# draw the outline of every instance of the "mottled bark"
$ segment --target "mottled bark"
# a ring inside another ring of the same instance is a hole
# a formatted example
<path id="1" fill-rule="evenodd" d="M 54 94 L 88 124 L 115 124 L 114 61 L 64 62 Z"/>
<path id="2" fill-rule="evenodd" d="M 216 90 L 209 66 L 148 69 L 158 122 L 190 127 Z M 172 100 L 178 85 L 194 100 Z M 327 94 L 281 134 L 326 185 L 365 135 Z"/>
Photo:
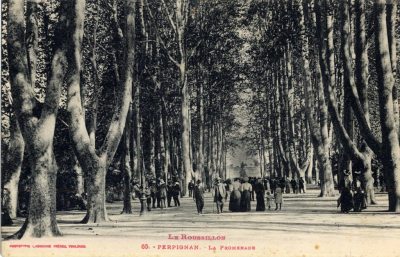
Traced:
<path id="1" fill-rule="evenodd" d="M 30 195 L 28 211 L 28 215 L 22 228 L 12 238 L 48 237 L 61 236 L 56 220 L 56 181 L 57 167 L 53 152 L 53 141 L 55 125 L 62 84 L 64 78 L 66 65 L 66 50 L 68 46 L 67 42 L 72 36 L 71 31 L 76 30 L 72 25 L 68 27 L 66 16 L 75 17 L 75 3 L 71 1 L 61 1 L 60 18 L 56 28 L 53 59 L 46 89 L 46 97 L 41 112 L 37 113 L 33 111 L 37 104 L 32 85 L 31 69 L 35 69 L 35 63 L 28 60 L 27 46 L 24 41 L 25 36 L 24 2 L 11 0 L 8 4 L 7 44 L 8 48 L 9 71 L 12 97 L 14 101 L 13 106 L 29 156 L 30 165 L 32 172 L 30 184 Z M 35 57 L 35 44 L 29 46 L 31 59 Z M 37 8 L 30 9 L 34 3 L 29 3 L 29 16 L 34 16 Z M 36 29 L 32 25 L 29 20 L 28 25 L 29 29 Z M 38 32 L 30 31 L 31 36 Z"/>
<path id="2" fill-rule="evenodd" d="M 5 205 L 9 206 L 8 211 L 11 218 L 17 218 L 18 202 L 18 184 L 20 179 L 21 169 L 23 161 L 24 153 L 25 143 L 23 138 L 15 115 L 10 115 L 10 139 L 8 147 L 4 165 L 2 168 L 5 172 L 4 171 L 5 175 L 2 179 L 4 183 L 4 188 L 9 190 L 9 202 Z"/>
<path id="3" fill-rule="evenodd" d="M 79 193 L 80 197 L 85 191 L 84 184 L 84 180 L 85 176 L 84 174 L 74 151 L 70 151 L 73 153 L 71 153 L 73 161 L 72 165 L 72 169 L 76 174 L 77 178 L 77 182 L 76 189 L 78 195 Z"/>
<path id="4" fill-rule="evenodd" d="M 202 180 L 203 183 L 204 181 L 204 164 L 205 160 L 204 155 L 204 111 L 203 82 L 198 82 L 197 98 L 198 124 L 199 141 L 198 144 L 198 155 L 197 172 L 199 172 L 199 174 L 198 178 Z"/>
<path id="5" fill-rule="evenodd" d="M 397 70 L 397 64 L 396 41 L 396 26 L 397 8 L 397 4 L 398 4 L 396 0 L 388 0 L 386 7 L 386 18 L 387 26 L 388 40 L 390 55 L 392 69 L 393 77 L 396 78 Z M 398 87 L 396 82 L 393 87 L 393 92 L 392 90 L 393 98 L 393 108 L 395 124 L 395 128 L 399 131 L 396 133 L 399 133 L 400 124 L 398 96 Z"/>
<path id="6" fill-rule="evenodd" d="M 130 150 L 131 128 L 131 124 L 132 108 L 130 107 L 127 118 L 126 123 L 124 135 L 122 139 L 123 141 L 124 147 L 123 145 L 124 150 L 123 163 L 122 162 L 123 168 L 123 174 L 124 192 L 123 203 L 124 201 L 123 212 L 126 213 L 132 213 L 131 196 L 131 185 L 132 173 L 130 164 L 131 164 L 130 156 L 131 156 Z"/>
<path id="7" fill-rule="evenodd" d="M 33 88 L 36 82 L 37 66 L 37 53 L 36 53 L 38 46 L 38 20 L 37 16 L 38 8 L 38 4 L 37 0 L 31 0 L 27 1 L 26 8 L 26 13 L 27 11 L 26 18 L 26 42 L 28 62 L 28 70 L 30 73 L 30 82 Z"/>
<path id="8" fill-rule="evenodd" d="M 385 0 L 377 0 L 374 4 L 375 30 L 376 58 L 376 62 L 378 78 L 378 86 L 380 109 L 380 120 L 382 131 L 382 152 L 381 156 L 384 166 L 383 168 L 386 174 L 386 178 L 389 200 L 389 211 L 400 212 L 400 153 L 398 129 L 396 125 L 393 108 L 394 104 L 393 99 L 394 80 L 390 56 L 385 9 Z"/>
<path id="9" fill-rule="evenodd" d="M 314 95 L 311 79 L 311 73 L 309 65 L 309 47 L 308 39 L 305 33 L 305 23 L 308 11 L 307 7 L 304 3 L 298 6 L 302 15 L 300 24 L 302 31 L 302 50 L 303 74 L 303 80 L 305 91 L 306 111 L 306 115 L 310 130 L 311 141 L 314 147 L 315 153 L 318 160 L 318 166 L 324 175 L 320 196 L 330 196 L 334 195 L 334 188 L 331 163 L 329 159 L 330 145 L 328 130 L 328 115 L 327 106 L 323 92 L 322 77 L 318 60 L 316 63 L 316 78 L 317 96 Z M 316 98 L 318 99 L 319 119 L 315 113 L 314 100 Z M 322 21 L 319 18 L 317 13 L 317 29 L 321 30 Z M 313 162 L 313 158 L 310 158 L 310 163 Z M 320 11 L 318 8 L 316 11 Z M 323 33 L 320 30 L 319 33 Z"/>
<path id="10" fill-rule="evenodd" d="M 355 9 L 356 16 L 355 25 L 355 35 L 356 33 L 355 42 L 356 64 L 355 69 L 356 81 L 356 85 L 360 101 L 365 118 L 365 120 L 368 126 L 368 133 L 371 133 L 370 124 L 370 119 L 368 97 L 368 55 L 366 43 L 365 20 L 365 0 L 356 0 Z M 374 182 L 372 176 L 371 162 L 372 158 L 372 150 L 367 146 L 362 149 L 363 157 L 362 162 L 364 167 L 362 171 L 366 185 L 367 202 L 372 204 L 376 203 L 374 191 Z M 367 144 L 364 139 L 362 145 L 366 145 Z M 356 101 L 352 100 L 353 105 L 354 107 Z M 380 148 L 380 144 L 373 148 Z M 361 132 L 364 138 L 365 132 Z M 358 117 L 357 115 L 357 120 L 361 120 Z M 358 115 L 362 115 L 359 111 Z M 375 142 L 379 141 L 376 138 Z M 363 129 L 367 131 L 367 128 Z"/>
<path id="11" fill-rule="evenodd" d="M 83 26 L 85 6 L 85 2 L 81 0 L 77 0 L 77 18 L 75 22 L 77 28 L 74 34 L 73 41 L 69 43 L 74 47 L 68 52 L 67 88 L 67 108 L 69 115 L 70 132 L 79 162 L 87 175 L 87 190 L 88 196 L 87 213 L 82 223 L 98 223 L 110 220 L 106 212 L 105 197 L 105 180 L 106 172 L 114 156 L 123 133 L 131 100 L 131 92 L 133 80 L 134 56 L 135 7 L 136 0 L 126 1 L 126 13 L 127 29 L 125 39 L 126 51 L 124 79 L 119 86 L 122 88 L 118 92 L 117 101 L 106 137 L 101 148 L 97 150 L 91 141 L 87 130 L 86 129 L 82 108 L 80 92 L 80 82 L 83 30 Z"/>

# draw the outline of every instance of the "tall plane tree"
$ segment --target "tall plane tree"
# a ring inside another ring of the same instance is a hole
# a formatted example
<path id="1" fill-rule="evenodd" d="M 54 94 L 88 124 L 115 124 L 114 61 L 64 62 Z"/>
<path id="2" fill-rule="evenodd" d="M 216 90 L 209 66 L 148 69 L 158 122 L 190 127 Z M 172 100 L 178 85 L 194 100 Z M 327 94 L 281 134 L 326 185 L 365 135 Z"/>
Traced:
<path id="1" fill-rule="evenodd" d="M 82 58 L 82 54 L 83 22 L 85 1 L 81 0 L 77 0 L 80 7 L 77 11 L 82 22 L 74 35 L 73 48 L 68 55 L 67 87 L 68 86 L 67 108 L 69 115 L 70 132 L 77 156 L 81 165 L 87 176 L 87 191 L 88 195 L 87 206 L 87 214 L 81 223 L 96 223 L 110 221 L 106 211 L 105 200 L 105 182 L 106 172 L 112 161 L 122 136 L 131 100 L 131 93 L 133 79 L 134 61 L 135 10 L 136 0 L 126 0 L 125 5 L 126 33 L 124 34 L 125 42 L 124 78 L 120 81 L 116 79 L 119 88 L 115 107 L 108 131 L 101 147 L 97 149 L 94 142 L 95 133 L 88 133 L 86 128 L 81 97 L 81 85 L 80 76 L 82 68 L 81 62 Z M 119 28 L 115 33 L 123 33 Z"/>
<path id="2" fill-rule="evenodd" d="M 394 64 L 392 68 L 391 56 L 394 60 L 393 48 L 389 49 L 389 42 L 393 42 L 394 36 L 391 29 L 388 32 L 387 20 L 392 21 L 393 12 L 386 13 L 386 1 L 382 0 L 378 0 L 374 3 L 375 31 L 375 40 L 376 48 L 375 48 L 377 67 L 380 113 L 380 117 L 382 132 L 382 150 L 381 157 L 384 164 L 384 170 L 386 175 L 389 199 L 389 211 L 400 212 L 400 153 L 398 129 L 395 114 L 399 112 L 394 107 L 398 99 L 393 98 L 394 83 L 393 70 L 395 71 Z M 395 5 L 394 0 L 388 4 Z M 392 56 L 390 50 L 392 50 Z"/>
<path id="3" fill-rule="evenodd" d="M 53 142 L 55 125 L 62 84 L 64 79 L 67 65 L 67 52 L 74 51 L 73 37 L 83 22 L 78 12 L 85 7 L 78 1 L 63 0 L 60 4 L 60 15 L 55 34 L 55 42 L 53 57 L 46 90 L 45 102 L 41 103 L 35 98 L 34 84 L 30 76 L 36 69 L 36 62 L 35 45 L 28 51 L 26 39 L 25 10 L 24 1 L 10 0 L 8 4 L 8 17 L 7 38 L 10 79 L 14 110 L 19 123 L 29 156 L 30 165 L 32 172 L 30 189 L 31 188 L 28 211 L 28 215 L 23 226 L 13 237 L 17 238 L 42 237 L 52 237 L 61 235 L 56 219 L 56 185 L 57 165 L 54 157 Z M 37 12 L 37 1 L 28 1 L 26 6 L 32 16 Z"/>

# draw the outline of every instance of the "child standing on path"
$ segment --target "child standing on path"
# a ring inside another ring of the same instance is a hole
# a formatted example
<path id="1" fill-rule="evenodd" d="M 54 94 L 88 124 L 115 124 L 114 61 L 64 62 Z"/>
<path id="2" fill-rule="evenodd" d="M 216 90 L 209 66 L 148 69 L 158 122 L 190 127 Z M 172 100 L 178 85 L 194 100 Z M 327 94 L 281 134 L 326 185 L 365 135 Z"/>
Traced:
<path id="1" fill-rule="evenodd" d="M 283 201 L 282 193 L 282 189 L 281 188 L 277 188 L 275 192 L 275 199 L 276 207 L 275 211 L 276 210 L 278 209 L 278 205 L 279 203 L 279 210 L 281 210 L 281 206 Z"/>
<path id="2" fill-rule="evenodd" d="M 272 199 L 272 194 L 268 191 L 267 190 L 267 194 L 266 197 L 267 201 L 268 211 L 271 207 Z"/>

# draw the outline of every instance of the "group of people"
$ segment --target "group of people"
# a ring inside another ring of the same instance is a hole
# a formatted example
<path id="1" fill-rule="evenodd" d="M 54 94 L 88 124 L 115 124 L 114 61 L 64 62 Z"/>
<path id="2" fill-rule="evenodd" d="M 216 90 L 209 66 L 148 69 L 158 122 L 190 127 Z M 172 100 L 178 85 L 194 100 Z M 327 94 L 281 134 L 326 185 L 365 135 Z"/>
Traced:
<path id="1" fill-rule="evenodd" d="M 151 208 L 159 208 L 163 209 L 168 207 L 172 207 L 171 204 L 173 198 L 175 206 L 180 206 L 180 202 L 179 198 L 181 190 L 181 186 L 177 180 L 168 180 L 168 184 L 161 178 L 157 179 L 157 181 L 154 179 L 149 182 L 149 186 L 140 186 L 137 192 L 134 185 L 134 189 L 136 196 L 142 199 L 146 199 L 147 206 L 147 210 L 151 212 Z M 135 186 L 138 187 L 138 185 Z"/>
<path id="2" fill-rule="evenodd" d="M 229 203 L 228 210 L 234 212 L 247 212 L 251 211 L 251 201 L 256 201 L 256 211 L 266 211 L 266 206 L 270 209 L 274 198 L 276 206 L 275 210 L 281 209 L 283 201 L 282 193 L 290 193 L 290 186 L 293 190 L 293 193 L 304 192 L 304 181 L 302 177 L 298 181 L 287 178 L 275 179 L 264 178 L 264 180 L 260 177 L 249 177 L 230 179 L 223 181 L 218 177 L 214 179 L 214 185 L 212 191 L 217 213 L 223 213 L 225 202 Z M 134 193 L 133 198 L 138 197 L 142 199 L 146 199 L 148 212 L 153 208 L 161 208 L 172 207 L 171 204 L 173 198 L 175 206 L 180 206 L 180 202 L 179 198 L 181 190 L 181 186 L 177 180 L 169 180 L 167 185 L 162 178 L 150 180 L 149 185 L 144 188 L 136 183 L 133 188 Z M 188 185 L 189 197 L 192 197 L 196 204 L 198 214 L 202 214 L 204 206 L 204 196 L 205 190 L 200 179 L 195 182 L 191 180 Z"/>
<path id="3" fill-rule="evenodd" d="M 216 211 L 218 214 L 224 212 L 224 204 L 229 200 L 229 211 L 236 212 L 247 212 L 251 211 L 252 193 L 256 195 L 256 211 L 266 211 L 266 204 L 269 210 L 271 208 L 273 197 L 275 198 L 276 210 L 281 209 L 283 201 L 282 194 L 284 190 L 279 187 L 274 189 L 274 194 L 266 188 L 261 178 L 256 178 L 253 184 L 249 183 L 249 177 L 239 178 L 235 178 L 233 182 L 229 178 L 224 182 L 218 177 L 214 179 L 214 185 L 212 191 L 213 198 L 216 205 Z M 196 203 L 198 214 L 201 214 L 204 206 L 204 195 L 205 189 L 201 184 L 201 180 L 197 180 L 195 186 L 193 182 L 188 185 L 189 193 L 193 198 Z M 265 199 L 267 200 L 265 205 Z"/>
<path id="4" fill-rule="evenodd" d="M 338 200 L 338 208 L 340 205 L 342 213 L 349 213 L 353 208 L 354 212 L 361 212 L 362 210 L 367 208 L 367 203 L 365 191 L 365 186 L 361 176 L 360 172 L 354 172 L 355 175 L 354 180 L 349 170 L 344 170 L 343 174 L 343 178 L 339 184 L 339 189 L 341 194 Z"/>
<path id="5" fill-rule="evenodd" d="M 301 176 L 298 180 L 294 178 L 290 180 L 289 176 L 285 179 L 284 177 L 280 178 L 280 179 L 276 177 L 271 179 L 267 177 L 264 181 L 264 186 L 273 193 L 274 193 L 277 188 L 281 188 L 281 190 L 285 193 L 290 193 L 292 188 L 293 194 L 303 193 L 301 192 L 305 193 L 305 182 L 303 178 Z"/>

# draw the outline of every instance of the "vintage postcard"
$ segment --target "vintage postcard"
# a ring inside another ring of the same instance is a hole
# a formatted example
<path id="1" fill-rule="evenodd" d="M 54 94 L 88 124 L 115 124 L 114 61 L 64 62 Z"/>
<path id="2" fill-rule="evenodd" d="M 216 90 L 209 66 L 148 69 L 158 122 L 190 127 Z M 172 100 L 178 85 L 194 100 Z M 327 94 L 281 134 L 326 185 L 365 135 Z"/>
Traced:
<path id="1" fill-rule="evenodd" d="M 400 134 L 398 53 L 400 49 L 400 11 L 396 0 L 59 0 L 3 0 L 1 7 L 1 256 L 305 256 L 400 256 Z"/>

